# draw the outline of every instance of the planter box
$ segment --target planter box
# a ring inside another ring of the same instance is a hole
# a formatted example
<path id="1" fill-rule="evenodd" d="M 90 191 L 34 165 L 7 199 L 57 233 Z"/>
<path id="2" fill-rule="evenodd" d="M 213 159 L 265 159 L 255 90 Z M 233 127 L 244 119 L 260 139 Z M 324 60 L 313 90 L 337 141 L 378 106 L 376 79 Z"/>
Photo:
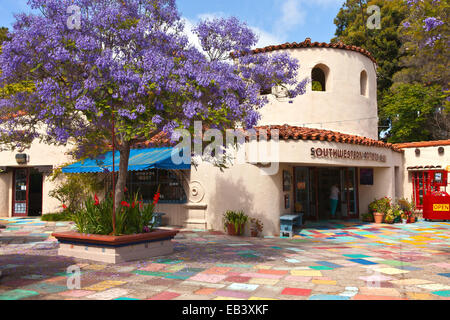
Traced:
<path id="1" fill-rule="evenodd" d="M 157 230 L 149 233 L 133 235 L 117 236 L 90 235 L 73 232 L 56 233 L 52 234 L 59 242 L 59 246 L 58 255 L 115 264 L 119 263 L 146 259 L 153 257 L 167 255 L 173 253 L 173 245 L 172 240 L 179 231 L 165 230 Z"/>

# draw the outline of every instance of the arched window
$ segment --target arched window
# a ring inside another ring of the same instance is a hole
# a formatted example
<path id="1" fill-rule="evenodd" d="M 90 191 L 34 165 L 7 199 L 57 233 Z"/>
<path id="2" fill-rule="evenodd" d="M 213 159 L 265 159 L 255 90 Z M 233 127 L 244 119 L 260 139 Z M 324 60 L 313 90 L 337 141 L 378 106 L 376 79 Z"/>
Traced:
<path id="1" fill-rule="evenodd" d="M 312 82 L 312 90 L 315 91 L 327 91 L 328 88 L 327 83 L 329 72 L 329 68 L 323 64 L 319 64 L 313 68 L 311 76 Z"/>
<path id="2" fill-rule="evenodd" d="M 363 70 L 360 75 L 360 94 L 364 96 L 367 96 L 368 88 L 368 79 L 367 72 L 364 70 Z"/>

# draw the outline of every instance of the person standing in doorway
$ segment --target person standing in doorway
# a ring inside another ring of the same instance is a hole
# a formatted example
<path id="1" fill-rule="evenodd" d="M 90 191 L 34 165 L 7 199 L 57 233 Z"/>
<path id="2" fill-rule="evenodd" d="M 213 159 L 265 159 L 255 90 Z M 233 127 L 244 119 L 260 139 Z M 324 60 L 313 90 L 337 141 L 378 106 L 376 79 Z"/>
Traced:
<path id="1" fill-rule="evenodd" d="M 337 184 L 333 184 L 331 188 L 330 195 L 330 203 L 331 217 L 333 220 L 336 216 L 337 207 L 339 202 L 339 197 L 340 191 Z"/>

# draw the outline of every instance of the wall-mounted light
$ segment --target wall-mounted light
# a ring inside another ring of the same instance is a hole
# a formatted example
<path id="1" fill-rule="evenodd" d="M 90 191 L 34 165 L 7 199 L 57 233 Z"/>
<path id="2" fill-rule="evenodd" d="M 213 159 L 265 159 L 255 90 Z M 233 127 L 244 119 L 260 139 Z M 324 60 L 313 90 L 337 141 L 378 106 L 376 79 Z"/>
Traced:
<path id="1" fill-rule="evenodd" d="M 420 156 L 421 153 L 420 149 L 417 148 L 415 151 L 416 156 Z"/>
<path id="2" fill-rule="evenodd" d="M 15 159 L 16 157 L 16 162 L 20 165 L 25 165 L 27 164 L 29 160 L 29 156 L 26 154 L 16 154 Z"/>
<path id="3" fill-rule="evenodd" d="M 444 147 L 439 147 L 438 150 L 439 155 L 444 155 L 445 151 Z"/>

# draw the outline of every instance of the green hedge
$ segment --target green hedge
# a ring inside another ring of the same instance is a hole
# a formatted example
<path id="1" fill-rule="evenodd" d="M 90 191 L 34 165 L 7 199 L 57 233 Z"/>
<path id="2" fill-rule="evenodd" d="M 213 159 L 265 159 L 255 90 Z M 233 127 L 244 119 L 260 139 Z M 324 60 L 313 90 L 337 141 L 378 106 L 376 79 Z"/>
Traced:
<path id="1" fill-rule="evenodd" d="M 41 217 L 41 220 L 44 221 L 52 222 L 59 221 L 72 221 L 72 219 L 71 214 L 63 212 L 64 213 L 60 213 L 46 214 Z"/>

